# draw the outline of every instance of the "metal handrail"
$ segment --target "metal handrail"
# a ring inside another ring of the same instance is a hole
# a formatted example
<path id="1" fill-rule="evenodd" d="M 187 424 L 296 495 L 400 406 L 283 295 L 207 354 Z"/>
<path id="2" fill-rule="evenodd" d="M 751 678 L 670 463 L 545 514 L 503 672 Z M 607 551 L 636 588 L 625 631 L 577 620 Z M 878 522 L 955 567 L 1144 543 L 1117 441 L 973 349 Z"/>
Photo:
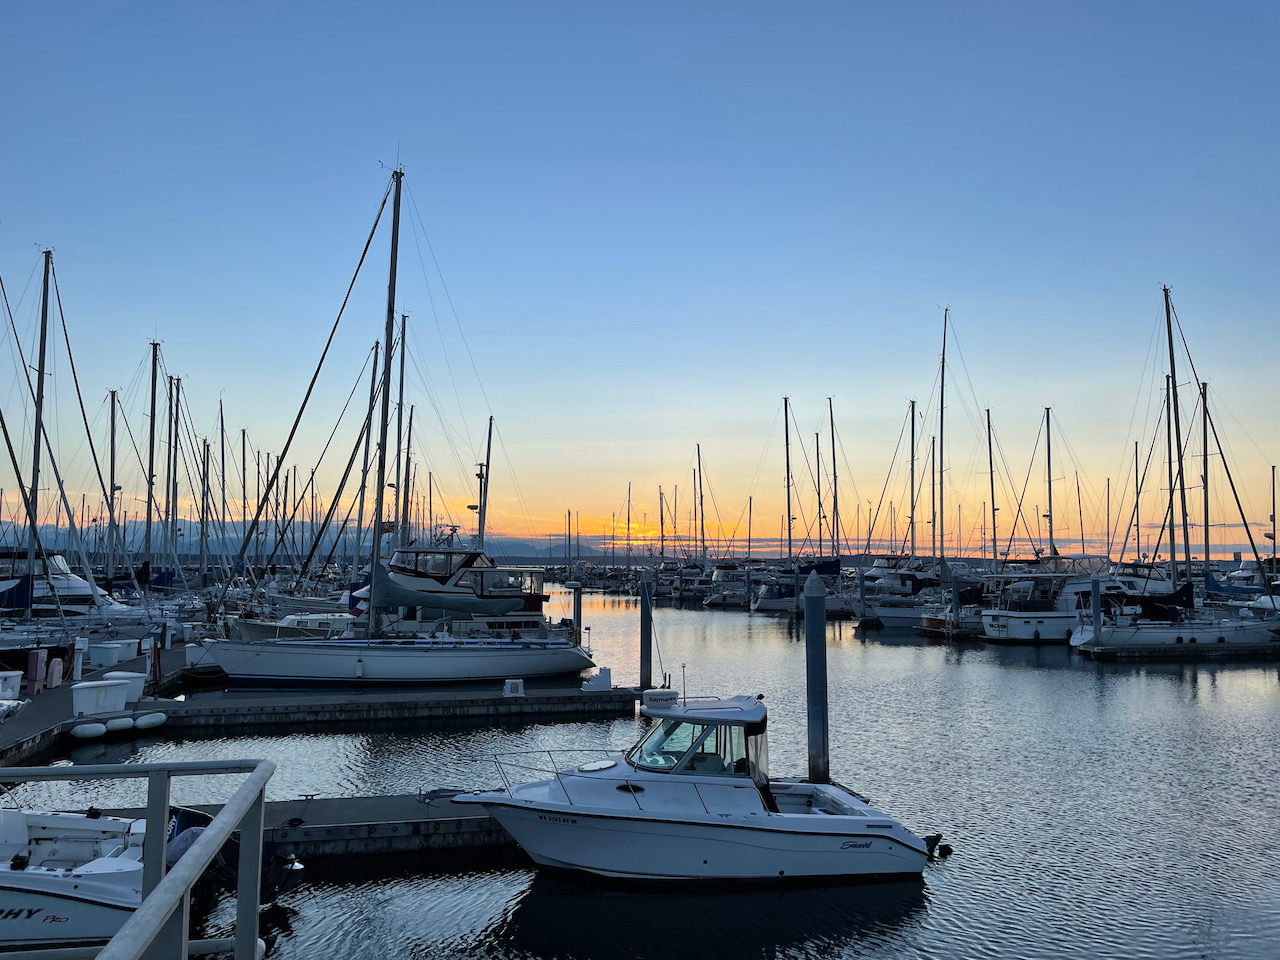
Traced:
<path id="1" fill-rule="evenodd" d="M 240 845 L 234 949 L 235 960 L 255 960 L 258 954 L 258 918 L 261 872 L 265 787 L 277 766 L 270 760 L 170 762 L 166 763 L 4 768 L 0 780 L 29 781 L 148 778 L 145 836 L 143 854 L 143 902 L 98 955 L 98 960 L 136 960 L 186 955 L 191 890 L 234 831 L 240 831 Z M 167 874 L 165 870 L 165 851 L 171 776 L 248 773 L 248 777 Z"/>

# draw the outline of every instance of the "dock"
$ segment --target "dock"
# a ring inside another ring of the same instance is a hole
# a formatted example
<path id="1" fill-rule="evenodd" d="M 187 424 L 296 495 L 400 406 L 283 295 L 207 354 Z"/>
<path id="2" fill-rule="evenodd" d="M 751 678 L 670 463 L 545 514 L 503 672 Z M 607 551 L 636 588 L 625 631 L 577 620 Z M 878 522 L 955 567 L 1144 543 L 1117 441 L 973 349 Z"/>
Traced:
<path id="1" fill-rule="evenodd" d="M 450 859 L 453 853 L 469 860 L 484 853 L 511 854 L 516 848 L 515 841 L 496 821 L 470 806 L 464 807 L 451 803 L 452 791 L 434 791 L 423 795 L 335 798 L 306 798 L 265 804 L 263 842 L 275 844 L 282 853 L 294 855 L 308 863 L 320 859 L 377 855 L 434 854 L 437 858 Z M 143 809 L 105 810 L 107 816 L 144 817 Z M 220 805 L 197 805 L 192 808 L 214 816 L 221 809 Z"/>
<path id="2" fill-rule="evenodd" d="M 163 736 L 169 729 L 183 736 L 225 736 L 247 731 L 327 732 L 337 730 L 371 730 L 380 726 L 455 727 L 500 723 L 523 723 L 600 719 L 634 715 L 640 692 L 627 687 L 585 692 L 575 678 L 530 679 L 522 696 L 503 696 L 503 684 L 497 681 L 431 686 L 264 689 L 260 688 L 184 689 L 185 650 L 160 650 L 160 698 L 143 698 L 129 713 L 165 713 L 166 723 L 145 733 L 146 737 Z M 0 725 L 0 766 L 18 765 L 58 749 L 70 742 L 69 729 L 84 719 L 73 716 L 71 684 L 41 691 L 21 713 Z M 108 667 L 83 671 L 83 680 L 99 679 L 109 670 L 145 672 L 145 659 L 140 657 Z"/>

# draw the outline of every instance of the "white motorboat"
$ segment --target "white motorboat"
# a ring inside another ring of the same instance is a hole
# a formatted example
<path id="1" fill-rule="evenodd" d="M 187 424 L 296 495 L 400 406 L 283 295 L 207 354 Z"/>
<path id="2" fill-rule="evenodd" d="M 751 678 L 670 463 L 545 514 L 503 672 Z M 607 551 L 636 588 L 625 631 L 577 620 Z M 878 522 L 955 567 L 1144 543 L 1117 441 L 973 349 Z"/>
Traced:
<path id="1" fill-rule="evenodd" d="M 0 808 L 0 945 L 74 945 L 106 941 L 115 934 L 141 902 L 142 868 L 141 856 L 146 821 L 108 817 Z"/>
<path id="2" fill-rule="evenodd" d="M 576 674 L 595 665 L 588 652 L 574 641 L 561 638 L 518 637 L 462 638 L 442 633 L 438 635 L 381 638 L 287 639 L 247 642 L 220 640 L 203 641 L 204 660 L 211 660 L 231 678 L 244 681 L 292 683 L 375 683 L 394 684 L 503 679 Z"/>
<path id="3" fill-rule="evenodd" d="M 835 785 L 769 778 L 765 705 L 753 697 L 677 699 L 671 691 L 650 691 L 641 712 L 658 722 L 626 754 L 609 754 L 556 771 L 547 779 L 512 786 L 507 774 L 514 762 L 498 757 L 505 789 L 457 795 L 453 802 L 483 806 L 539 865 L 614 878 L 671 881 L 774 881 L 919 876 L 929 858 L 931 844 L 848 789 Z M 520 755 L 527 770 L 530 756 Z"/>

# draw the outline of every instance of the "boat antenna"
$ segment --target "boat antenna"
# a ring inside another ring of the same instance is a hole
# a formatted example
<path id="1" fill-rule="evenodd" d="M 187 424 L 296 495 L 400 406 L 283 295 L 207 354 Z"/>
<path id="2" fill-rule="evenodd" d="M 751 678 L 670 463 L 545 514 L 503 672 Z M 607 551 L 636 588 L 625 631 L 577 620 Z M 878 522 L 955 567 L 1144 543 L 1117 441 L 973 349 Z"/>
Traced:
<path id="1" fill-rule="evenodd" d="M 682 675 L 682 699 L 687 705 L 687 684 L 686 663 L 681 663 Z"/>

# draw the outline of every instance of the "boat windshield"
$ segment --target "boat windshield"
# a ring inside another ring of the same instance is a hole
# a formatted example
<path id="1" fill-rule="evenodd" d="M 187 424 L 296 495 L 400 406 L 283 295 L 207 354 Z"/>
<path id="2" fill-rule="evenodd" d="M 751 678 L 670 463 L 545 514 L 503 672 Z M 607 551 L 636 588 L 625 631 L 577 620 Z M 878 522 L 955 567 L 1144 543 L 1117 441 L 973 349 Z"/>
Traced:
<path id="1" fill-rule="evenodd" d="M 670 772 L 674 770 L 691 747 L 701 739 L 707 730 L 707 725 L 676 719 L 668 719 L 653 728 L 627 755 L 627 759 L 639 768 L 660 772 Z"/>
<path id="2" fill-rule="evenodd" d="M 766 737 L 763 724 L 748 729 L 736 724 L 706 724 L 670 718 L 654 728 L 627 756 L 639 768 L 660 772 L 703 775 L 749 777 L 767 783 L 768 767 Z"/>

